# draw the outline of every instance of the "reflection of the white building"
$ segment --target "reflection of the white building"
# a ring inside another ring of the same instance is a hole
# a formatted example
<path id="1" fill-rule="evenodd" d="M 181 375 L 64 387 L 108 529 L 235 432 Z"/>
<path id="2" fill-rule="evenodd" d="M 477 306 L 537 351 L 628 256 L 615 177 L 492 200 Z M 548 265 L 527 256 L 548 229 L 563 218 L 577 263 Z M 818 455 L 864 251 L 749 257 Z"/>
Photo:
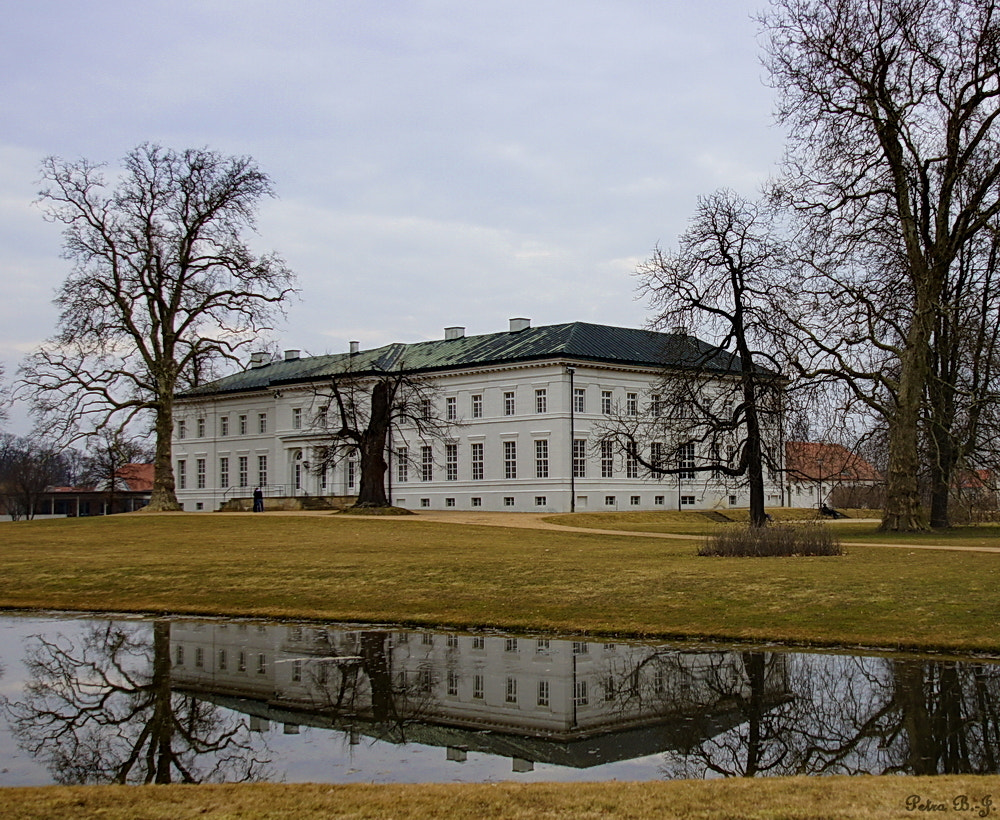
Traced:
<path id="1" fill-rule="evenodd" d="M 582 767 L 687 747 L 701 738 L 692 736 L 691 718 L 698 716 L 699 731 L 715 734 L 743 721 L 735 703 L 750 693 L 741 653 L 729 651 L 683 651 L 645 645 L 504 636 L 372 629 L 343 630 L 323 626 L 181 621 L 171 625 L 172 680 L 175 687 L 250 715 L 258 729 L 279 722 L 289 734 L 302 725 L 346 730 L 355 742 L 362 734 L 396 743 L 405 740 L 448 748 L 449 759 L 462 760 L 467 751 L 481 751 L 513 757 L 515 768 L 530 768 L 532 761 Z M 787 697 L 787 666 L 784 655 L 770 653 L 762 697 L 773 706 Z"/>

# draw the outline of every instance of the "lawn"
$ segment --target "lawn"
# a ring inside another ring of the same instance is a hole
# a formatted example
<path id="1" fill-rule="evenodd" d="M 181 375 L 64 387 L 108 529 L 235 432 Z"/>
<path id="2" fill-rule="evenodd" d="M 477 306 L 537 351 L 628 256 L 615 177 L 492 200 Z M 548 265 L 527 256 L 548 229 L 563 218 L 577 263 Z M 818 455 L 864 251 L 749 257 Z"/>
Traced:
<path id="1" fill-rule="evenodd" d="M 730 559 L 697 557 L 691 541 L 427 522 L 416 517 L 372 518 L 333 516 L 135 514 L 102 519 L 0 523 L 0 603 L 3 607 L 261 616 L 436 625 L 457 628 L 488 627 L 611 635 L 761 641 L 1000 652 L 1000 554 L 852 547 L 843 557 Z"/>
<path id="2" fill-rule="evenodd" d="M 391 518 L 259 515 L 136 514 L 111 518 L 0 523 L 0 607 L 243 615 L 696 638 L 998 651 L 1000 554 L 858 547 L 837 558 L 700 559 L 691 540 L 434 523 L 415 517 Z M 595 818 L 864 818 L 876 820 L 937 812 L 992 817 L 1000 803 L 1000 777 L 806 778 L 647 783 L 428 785 L 280 785 L 0 788 L 0 817 L 28 820 L 202 818 L 225 820 L 351 818 Z"/>
<path id="3" fill-rule="evenodd" d="M 421 820 L 432 817 L 453 820 L 529 820 L 707 820 L 711 818 L 740 818 L 744 820 L 879 820 L 925 816 L 995 817 L 1000 796 L 1000 777 L 949 776 L 945 777 L 855 777 L 778 778 L 628 783 L 433 785 L 227 785 L 118 787 L 112 786 L 0 790 L 0 815 L 7 820 L 136 820 L 343 820 Z"/>

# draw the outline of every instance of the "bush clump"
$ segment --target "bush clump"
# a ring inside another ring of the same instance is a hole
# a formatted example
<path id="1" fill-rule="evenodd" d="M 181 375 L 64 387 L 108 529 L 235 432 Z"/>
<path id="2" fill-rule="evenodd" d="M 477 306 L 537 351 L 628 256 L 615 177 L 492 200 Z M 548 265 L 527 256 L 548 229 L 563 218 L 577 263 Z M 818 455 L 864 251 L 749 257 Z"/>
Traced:
<path id="1" fill-rule="evenodd" d="M 799 525 L 771 525 L 763 527 L 728 527 L 719 531 L 709 538 L 699 550 L 697 555 L 706 556 L 756 557 L 769 556 L 832 556 L 844 554 L 839 540 L 828 528 L 818 524 Z"/>

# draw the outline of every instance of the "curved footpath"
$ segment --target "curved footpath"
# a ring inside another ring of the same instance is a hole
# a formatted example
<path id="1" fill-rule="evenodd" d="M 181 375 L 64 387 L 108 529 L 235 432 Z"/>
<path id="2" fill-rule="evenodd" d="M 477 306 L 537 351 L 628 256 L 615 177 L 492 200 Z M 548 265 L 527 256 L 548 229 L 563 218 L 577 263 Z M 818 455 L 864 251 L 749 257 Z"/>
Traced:
<path id="1" fill-rule="evenodd" d="M 555 524 L 544 520 L 554 513 L 527 513 L 444 511 L 414 511 L 414 515 L 393 517 L 389 520 L 401 522 L 414 521 L 505 527 L 620 536 L 657 538 L 673 540 L 702 540 L 705 535 L 662 533 L 626 530 L 599 529 Z M 1000 553 L 1000 546 L 995 547 L 867 542 L 845 542 L 842 546 L 853 547 L 878 547 L 917 550 L 936 550 L 966 552 Z M 326 515 L 326 512 L 274 511 L 270 515 Z M 878 523 L 878 519 L 846 519 L 843 523 Z M 840 521 L 825 522 L 835 527 Z M 234 513 L 249 515 L 253 513 Z"/>

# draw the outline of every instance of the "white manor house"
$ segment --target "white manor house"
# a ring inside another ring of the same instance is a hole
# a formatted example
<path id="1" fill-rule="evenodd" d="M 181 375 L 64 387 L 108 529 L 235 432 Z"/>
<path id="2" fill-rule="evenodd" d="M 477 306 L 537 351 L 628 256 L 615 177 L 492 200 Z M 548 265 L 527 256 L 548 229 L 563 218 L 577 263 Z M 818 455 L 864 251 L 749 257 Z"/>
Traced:
<path id="1" fill-rule="evenodd" d="M 676 509 L 710 510 L 749 506 L 745 483 L 700 472 L 655 476 L 602 439 L 602 426 L 612 414 L 638 415 L 647 412 L 665 368 L 679 368 L 712 355 L 712 346 L 691 336 L 576 322 L 532 328 L 528 319 L 511 319 L 508 331 L 467 337 L 462 327 L 446 328 L 444 339 L 360 351 L 355 341 L 348 353 L 307 357 L 291 349 L 278 361 L 256 353 L 248 369 L 190 390 L 176 397 L 173 451 L 177 496 L 186 511 L 216 510 L 233 498 L 246 498 L 260 485 L 268 497 L 347 496 L 357 494 L 358 464 L 351 457 L 324 471 L 317 471 L 318 453 L 331 442 L 318 419 L 328 412 L 329 398 L 320 398 L 322 385 L 354 365 L 390 371 L 403 360 L 407 372 L 434 383 L 437 417 L 452 423 L 444 440 L 426 440 L 405 429 L 394 431 L 389 451 L 387 481 L 391 504 L 409 509 L 555 512 Z M 783 502 L 779 479 L 773 478 L 766 492 L 768 505 Z M 676 453 L 677 467 L 694 466 L 695 452 Z"/>

